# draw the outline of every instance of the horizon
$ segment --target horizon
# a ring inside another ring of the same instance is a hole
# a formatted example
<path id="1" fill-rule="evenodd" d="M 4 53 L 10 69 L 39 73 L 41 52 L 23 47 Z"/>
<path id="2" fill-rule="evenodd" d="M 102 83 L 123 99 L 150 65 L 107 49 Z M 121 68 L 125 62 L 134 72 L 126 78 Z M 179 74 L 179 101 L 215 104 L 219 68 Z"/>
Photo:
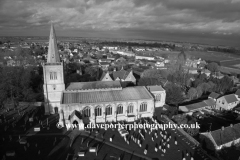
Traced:
<path id="1" fill-rule="evenodd" d="M 31 37 L 42 36 L 49 36 L 50 24 L 53 23 L 56 31 L 57 37 L 71 37 L 121 39 L 134 39 L 188 43 L 204 44 L 209 45 L 222 46 L 239 47 L 240 37 L 240 0 L 231 0 L 227 1 L 223 0 L 183 0 L 179 1 L 173 0 L 166 1 L 162 0 L 153 0 L 149 1 L 137 0 L 122 0 L 118 1 L 112 0 L 104 0 L 100 1 L 92 0 L 67 1 L 61 0 L 46 0 L 39 2 L 24 0 L 20 1 L 6 0 L 0 1 L 0 30 L 1 28 L 0 36 L 27 36 Z M 13 9 L 17 12 L 12 12 Z"/>

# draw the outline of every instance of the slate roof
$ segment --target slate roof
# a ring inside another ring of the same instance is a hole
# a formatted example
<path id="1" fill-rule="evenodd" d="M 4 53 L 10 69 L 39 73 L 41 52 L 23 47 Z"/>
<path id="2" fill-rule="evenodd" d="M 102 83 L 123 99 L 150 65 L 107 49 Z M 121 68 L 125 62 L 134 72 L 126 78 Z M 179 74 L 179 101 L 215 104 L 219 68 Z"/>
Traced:
<path id="1" fill-rule="evenodd" d="M 213 92 L 211 92 L 211 93 L 208 97 L 215 99 L 219 98 L 220 94 Z"/>
<path id="2" fill-rule="evenodd" d="M 236 124 L 232 126 L 227 127 L 222 130 L 223 129 L 220 129 L 210 132 L 211 135 L 218 146 L 223 145 L 221 144 L 225 144 L 232 141 L 236 139 L 239 139 L 240 137 L 240 123 Z"/>
<path id="3" fill-rule="evenodd" d="M 157 85 L 153 86 L 146 86 L 148 90 L 152 91 L 150 92 L 155 91 L 166 91 L 161 87 L 163 86 Z"/>
<path id="4" fill-rule="evenodd" d="M 135 87 L 130 87 L 124 88 L 121 90 L 111 90 L 105 91 L 85 92 L 63 92 L 63 94 L 61 102 L 63 104 L 82 103 L 93 103 L 110 102 L 121 101 L 125 102 L 131 100 L 151 99 L 153 99 L 153 98 L 146 88 L 142 86 L 139 86 Z"/>
<path id="5" fill-rule="evenodd" d="M 70 83 L 70 84 L 67 88 L 66 90 L 68 91 L 71 90 L 90 90 L 99 89 L 116 88 L 121 88 L 121 85 L 119 81 L 96 81 L 92 82 L 74 82 Z"/>
<path id="6" fill-rule="evenodd" d="M 228 104 L 229 103 L 230 103 L 238 101 L 238 100 L 235 95 L 236 94 L 231 94 L 229 95 L 225 95 L 224 97 Z"/>

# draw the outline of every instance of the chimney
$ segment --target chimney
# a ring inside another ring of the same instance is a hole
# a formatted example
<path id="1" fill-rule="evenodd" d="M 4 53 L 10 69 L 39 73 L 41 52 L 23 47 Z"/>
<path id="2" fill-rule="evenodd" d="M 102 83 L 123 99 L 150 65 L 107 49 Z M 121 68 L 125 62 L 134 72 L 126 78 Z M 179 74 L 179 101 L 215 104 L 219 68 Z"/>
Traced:
<path id="1" fill-rule="evenodd" d="M 233 124 L 230 124 L 230 127 L 233 127 Z"/>
<path id="2" fill-rule="evenodd" d="M 221 128 L 222 132 L 224 130 L 224 126 L 222 126 Z"/>

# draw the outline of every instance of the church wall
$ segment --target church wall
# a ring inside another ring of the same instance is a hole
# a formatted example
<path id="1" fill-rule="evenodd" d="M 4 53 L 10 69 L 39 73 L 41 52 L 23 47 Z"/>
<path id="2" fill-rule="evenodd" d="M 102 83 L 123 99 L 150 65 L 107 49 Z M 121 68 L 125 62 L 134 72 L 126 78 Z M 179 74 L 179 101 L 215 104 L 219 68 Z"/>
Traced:
<path id="1" fill-rule="evenodd" d="M 142 117 L 151 117 L 153 116 L 154 106 L 154 101 L 151 99 L 147 100 L 130 101 L 126 102 L 118 102 L 95 104 L 96 103 L 90 104 L 62 104 L 61 108 L 63 109 L 65 119 L 68 119 L 70 114 L 75 110 L 80 111 L 81 114 L 82 112 L 82 111 L 85 107 L 89 106 L 91 109 L 91 115 L 89 118 L 89 120 L 93 123 L 102 123 L 116 121 L 128 120 L 128 116 L 127 109 L 128 105 L 132 103 L 134 107 L 133 111 L 134 112 L 128 115 L 135 115 L 136 117 L 135 119 Z M 147 111 L 145 112 L 138 112 L 140 107 L 140 104 L 143 102 L 147 102 Z M 102 116 L 97 116 L 95 117 L 94 113 L 95 109 L 97 106 L 101 106 L 102 108 Z M 105 108 L 109 105 L 113 106 L 112 107 L 112 115 L 105 115 Z M 122 104 L 123 108 L 123 114 L 119 114 L 119 115 L 116 114 L 117 110 L 117 106 L 120 104 Z"/>

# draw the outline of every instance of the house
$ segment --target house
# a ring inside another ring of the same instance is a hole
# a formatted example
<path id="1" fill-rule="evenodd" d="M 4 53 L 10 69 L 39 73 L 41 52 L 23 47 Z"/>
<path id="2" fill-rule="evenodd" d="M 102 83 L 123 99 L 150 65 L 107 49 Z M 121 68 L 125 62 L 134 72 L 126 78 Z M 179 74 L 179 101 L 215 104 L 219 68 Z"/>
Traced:
<path id="1" fill-rule="evenodd" d="M 136 79 L 133 74 L 133 71 L 132 70 L 128 71 L 125 71 L 123 68 L 119 71 L 113 71 L 112 76 L 114 81 L 118 80 L 122 81 L 126 81 L 131 82 L 135 84 L 136 84 Z"/>
<path id="2" fill-rule="evenodd" d="M 218 97 L 219 99 L 220 95 L 220 94 L 214 92 L 210 92 L 212 93 L 208 96 L 208 99 L 213 99 L 215 102 L 217 99 Z"/>
<path id="3" fill-rule="evenodd" d="M 219 79 L 221 79 L 225 76 L 219 72 L 217 72 L 213 74 L 212 73 L 212 77 Z"/>
<path id="4" fill-rule="evenodd" d="M 116 62 L 125 62 L 127 60 L 125 58 L 121 57 L 117 59 L 116 58 Z"/>
<path id="5" fill-rule="evenodd" d="M 239 101 L 240 99 L 240 89 L 238 89 L 235 93 L 236 96 Z"/>
<path id="6" fill-rule="evenodd" d="M 190 116 L 193 112 L 197 111 L 200 111 L 205 108 L 208 108 L 214 105 L 214 103 L 210 104 L 210 105 L 203 101 L 201 102 L 196 103 L 183 106 L 179 106 L 179 111 L 190 114 Z"/>
<path id="7" fill-rule="evenodd" d="M 138 59 L 143 60 L 141 59 L 150 60 L 154 60 L 155 58 L 151 56 L 135 56 L 135 59 Z"/>
<path id="8" fill-rule="evenodd" d="M 107 62 L 99 62 L 99 67 L 100 67 L 104 70 L 108 70 L 108 67 L 111 65 Z"/>
<path id="9" fill-rule="evenodd" d="M 111 63 L 113 61 L 110 59 L 101 59 L 97 60 L 100 62 L 104 62 Z"/>
<path id="10" fill-rule="evenodd" d="M 230 77 L 234 84 L 235 84 L 239 83 L 239 79 L 237 77 L 233 76 Z"/>
<path id="11" fill-rule="evenodd" d="M 132 57 L 135 56 L 135 53 L 122 51 L 112 51 L 113 54 L 120 54 L 120 55 Z"/>
<path id="12" fill-rule="evenodd" d="M 204 146 L 208 149 L 213 150 L 220 150 L 224 147 L 230 147 L 233 145 L 235 145 L 240 142 L 240 123 L 233 125 L 232 124 L 229 126 L 224 128 L 223 126 L 221 129 L 220 129 L 213 131 L 208 132 L 200 133 L 200 140 Z"/>
<path id="13" fill-rule="evenodd" d="M 101 75 L 100 81 L 113 81 L 108 71 L 107 72 L 103 72 L 102 77 Z"/>
<path id="14" fill-rule="evenodd" d="M 186 63 L 185 65 L 189 67 L 197 68 L 198 66 L 199 63 L 200 65 L 200 60 L 194 60 L 188 59 L 187 58 Z"/>
<path id="15" fill-rule="evenodd" d="M 201 72 L 201 74 L 206 74 L 207 77 L 209 77 L 211 73 L 212 72 L 207 69 L 203 69 Z"/>
<path id="16" fill-rule="evenodd" d="M 221 97 L 217 99 L 216 104 L 216 109 L 225 110 L 232 110 L 239 102 L 236 95 L 234 94 L 229 94 L 231 95 L 226 95 Z"/>

